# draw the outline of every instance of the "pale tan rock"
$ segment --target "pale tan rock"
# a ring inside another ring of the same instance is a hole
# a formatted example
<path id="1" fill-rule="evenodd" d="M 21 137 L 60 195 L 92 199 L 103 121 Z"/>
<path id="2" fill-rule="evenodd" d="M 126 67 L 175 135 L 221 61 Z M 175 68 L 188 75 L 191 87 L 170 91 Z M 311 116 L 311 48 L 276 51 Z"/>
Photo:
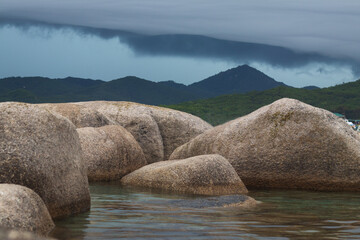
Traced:
<path id="1" fill-rule="evenodd" d="M 77 128 L 90 127 L 99 127 L 112 124 L 110 120 L 102 114 L 95 110 L 91 108 L 87 108 L 87 107 L 72 103 L 51 103 L 46 104 L 38 104 L 44 107 L 51 111 L 63 116 L 70 120 Z"/>
<path id="2" fill-rule="evenodd" d="M 147 164 L 142 150 L 138 143 L 128 131 L 119 125 L 109 125 L 104 127 L 94 128 L 90 127 L 77 129 L 84 154 L 84 160 L 87 167 L 87 172 L 89 181 L 104 181 L 117 180 L 129 173 Z"/>
<path id="3" fill-rule="evenodd" d="M 247 193 L 247 190 L 243 183 L 233 168 L 226 159 L 219 155 L 203 155 L 181 160 L 164 161 L 151 164 L 141 168 L 129 174 L 122 178 L 121 183 L 126 186 L 132 186 L 178 192 L 194 194 L 211 195 L 238 194 Z"/>
<path id="4" fill-rule="evenodd" d="M 147 113 L 137 112 L 131 111 L 131 107 L 129 111 L 124 111 L 122 110 L 126 102 L 117 102 L 98 101 L 94 102 L 82 102 L 77 104 L 92 108 L 103 114 L 107 117 L 112 121 L 122 126 L 130 132 L 135 138 L 138 142 L 142 149 L 148 163 L 150 163 L 164 160 L 164 148 L 162 138 L 157 124 L 153 117 Z M 127 105 L 131 106 L 134 104 L 130 103 Z"/>
<path id="5" fill-rule="evenodd" d="M 8 228 L 15 229 L 32 232 L 39 234 L 45 235 L 49 233 L 55 226 L 49 213 L 43 201 L 35 192 L 28 188 L 19 185 L 9 184 L 0 184 L 0 227 L 4 228 Z"/>
<path id="6" fill-rule="evenodd" d="M 86 172 L 83 162 L 82 153 L 79 137 L 73 124 L 65 118 L 59 115 L 55 114 L 40 106 L 22 103 L 9 102 L 5 103 L 0 103 L 0 183 L 12 183 L 28 187 L 37 193 L 43 200 L 53 218 L 63 217 L 86 211 L 90 208 L 90 197 Z"/>
<path id="7" fill-rule="evenodd" d="M 212 128 L 212 126 L 206 122 L 199 118 L 190 114 L 165 108 L 152 107 L 151 114 L 157 123 L 161 134 L 164 145 L 164 159 L 168 159 L 173 151 L 179 146 L 189 141 L 193 138 L 207 130 Z"/>
<path id="8" fill-rule="evenodd" d="M 185 143 L 199 134 L 213 127 L 199 118 L 187 113 L 182 112 L 165 108 L 129 102 L 116 102 L 96 101 L 94 102 L 82 102 L 77 104 L 92 108 L 103 114 L 111 120 L 127 129 L 135 138 L 139 143 L 142 148 L 148 163 L 158 162 L 167 159 L 175 148 Z"/>
<path id="9" fill-rule="evenodd" d="M 286 98 L 277 101 L 250 114 L 219 126 L 207 131 L 175 150 L 170 159 L 184 158 L 204 154 L 219 154 L 227 158 L 248 188 L 284 188 L 335 191 L 360 191 L 360 136 L 348 126 L 345 122 L 326 110 L 313 107 L 296 100 Z"/>

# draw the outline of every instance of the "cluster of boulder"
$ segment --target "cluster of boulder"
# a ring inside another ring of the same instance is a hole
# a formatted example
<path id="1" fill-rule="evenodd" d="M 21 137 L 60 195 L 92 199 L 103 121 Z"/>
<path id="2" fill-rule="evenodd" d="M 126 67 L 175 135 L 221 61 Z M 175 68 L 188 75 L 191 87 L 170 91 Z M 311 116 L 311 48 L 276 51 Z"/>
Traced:
<path id="1" fill-rule="evenodd" d="M 89 181 L 118 181 L 127 186 L 200 195 L 233 195 L 218 201 L 212 198 L 204 202 L 208 204 L 238 206 L 253 205 L 254 199 L 242 195 L 248 192 L 247 188 L 277 188 L 331 191 L 360 191 L 360 136 L 349 127 L 345 122 L 329 112 L 292 99 L 281 99 L 250 114 L 219 126 L 213 127 L 199 118 L 189 114 L 164 108 L 128 102 L 108 102 L 104 101 L 50 104 L 29 104 L 12 102 L 0 103 L 0 212 L 0 227 L 19 229 L 45 235 L 51 231 L 54 226 L 53 220 L 90 210 Z M 199 205 L 199 200 L 191 204 Z"/>

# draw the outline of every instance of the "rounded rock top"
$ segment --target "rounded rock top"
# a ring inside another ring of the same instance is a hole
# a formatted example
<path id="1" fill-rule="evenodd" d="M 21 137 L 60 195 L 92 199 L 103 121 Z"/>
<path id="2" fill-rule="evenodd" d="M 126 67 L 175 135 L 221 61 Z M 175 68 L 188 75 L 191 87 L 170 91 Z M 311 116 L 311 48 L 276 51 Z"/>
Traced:
<path id="1" fill-rule="evenodd" d="M 228 159 L 248 188 L 268 188 L 301 189 L 327 191 L 360 191 L 360 136 L 343 121 L 330 112 L 323 109 L 317 108 L 293 99 L 284 98 L 261 108 L 243 117 L 231 121 L 204 132 L 175 150 L 169 159 L 185 158 L 205 154 L 220 154 Z"/>
<path id="2" fill-rule="evenodd" d="M 4 228 L 8 228 L 32 232 L 39 234 L 45 235 L 49 233 L 55 226 L 49 213 L 43 201 L 35 192 L 28 188 L 19 185 L 9 184 L 0 184 L 0 226 Z"/>
<path id="3" fill-rule="evenodd" d="M 216 195 L 239 194 L 247 193 L 247 189 L 228 160 L 219 155 L 214 154 L 212 155 L 205 155 L 179 160 L 164 161 L 151 164 L 143 167 L 125 176 L 121 181 L 122 185 L 156 189 L 166 191 L 180 192 L 184 193 L 204 195 Z"/>

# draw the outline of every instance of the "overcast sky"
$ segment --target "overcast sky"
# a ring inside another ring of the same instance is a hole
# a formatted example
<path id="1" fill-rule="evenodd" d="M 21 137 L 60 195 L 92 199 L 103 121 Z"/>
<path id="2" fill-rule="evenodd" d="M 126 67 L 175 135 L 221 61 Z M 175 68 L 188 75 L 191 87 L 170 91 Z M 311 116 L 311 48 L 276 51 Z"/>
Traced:
<path id="1" fill-rule="evenodd" d="M 161 0 L 1 0 L 0 11 L 0 77 L 37 75 L 52 77 L 77 76 L 108 80 L 129 75 L 134 75 L 156 81 L 171 79 L 188 84 L 220 71 L 246 63 L 256 67 L 277 80 L 295 86 L 315 85 L 328 86 L 360 78 L 360 30 L 360 0 L 299 0 L 228 0 L 224 1 L 204 0 L 185 0 L 181 1 Z M 157 36 L 155 35 L 184 34 L 189 36 Z M 201 38 L 192 35 L 199 35 L 213 38 Z M 139 35 L 124 33 L 125 30 Z"/>

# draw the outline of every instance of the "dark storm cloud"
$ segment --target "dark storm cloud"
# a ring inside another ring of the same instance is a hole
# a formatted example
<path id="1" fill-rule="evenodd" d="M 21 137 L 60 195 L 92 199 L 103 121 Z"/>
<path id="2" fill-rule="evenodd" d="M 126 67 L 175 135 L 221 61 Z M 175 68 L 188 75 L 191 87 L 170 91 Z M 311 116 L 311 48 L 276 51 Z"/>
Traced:
<path id="1" fill-rule="evenodd" d="M 1 25 L 6 25 L 15 26 L 26 31 L 35 26 L 50 34 L 53 29 L 62 30 L 69 28 L 84 36 L 89 35 L 94 35 L 106 39 L 117 38 L 123 43 L 127 45 L 136 53 L 140 55 L 159 56 L 176 56 L 210 58 L 221 59 L 236 62 L 258 62 L 268 64 L 277 67 L 292 68 L 301 67 L 313 63 L 321 63 L 341 65 L 346 65 L 350 66 L 355 74 L 359 74 L 359 69 L 360 63 L 354 59 L 341 57 L 331 57 L 316 53 L 302 52 L 292 50 L 287 48 L 268 45 L 264 44 L 250 43 L 217 39 L 198 35 L 171 34 L 163 35 L 149 35 L 137 34 L 125 31 L 77 26 L 44 23 L 35 21 L 7 18 L 0 18 Z"/>
<path id="2" fill-rule="evenodd" d="M 220 1 L 216 0 L 186 0 L 180 1 L 160 0 L 14 0 L 2 0 L 0 8 L 1 23 L 11 23 L 26 29 L 36 21 L 46 23 L 48 27 L 60 29 L 71 26 L 81 34 L 91 34 L 107 38 L 117 37 L 139 54 L 194 56 L 227 59 L 233 61 L 258 61 L 277 66 L 288 67 L 302 66 L 314 62 L 350 65 L 356 75 L 360 75 L 360 32 L 358 28 L 360 24 L 360 2 L 356 0 L 339 1 L 335 0 L 304 0 L 300 1 L 278 0 L 247 0 L 243 1 L 233 0 Z M 131 34 L 135 32 L 140 34 Z"/>
<path id="3" fill-rule="evenodd" d="M 228 40 L 266 44 L 285 47 L 302 51 L 317 52 L 327 55 L 344 56 L 360 60 L 360 49 L 358 45 L 360 38 L 360 32 L 357 28 L 360 24 L 360 2 L 356 0 L 304 0 L 300 1 L 278 0 L 228 0 L 224 1 L 214 0 L 185 0 L 179 1 L 167 0 L 32 0 L 2 0 L 0 8 L 0 16 L 41 21 L 51 23 L 75 25 L 106 29 L 118 29 L 147 34 L 176 34 L 203 35 Z"/>

